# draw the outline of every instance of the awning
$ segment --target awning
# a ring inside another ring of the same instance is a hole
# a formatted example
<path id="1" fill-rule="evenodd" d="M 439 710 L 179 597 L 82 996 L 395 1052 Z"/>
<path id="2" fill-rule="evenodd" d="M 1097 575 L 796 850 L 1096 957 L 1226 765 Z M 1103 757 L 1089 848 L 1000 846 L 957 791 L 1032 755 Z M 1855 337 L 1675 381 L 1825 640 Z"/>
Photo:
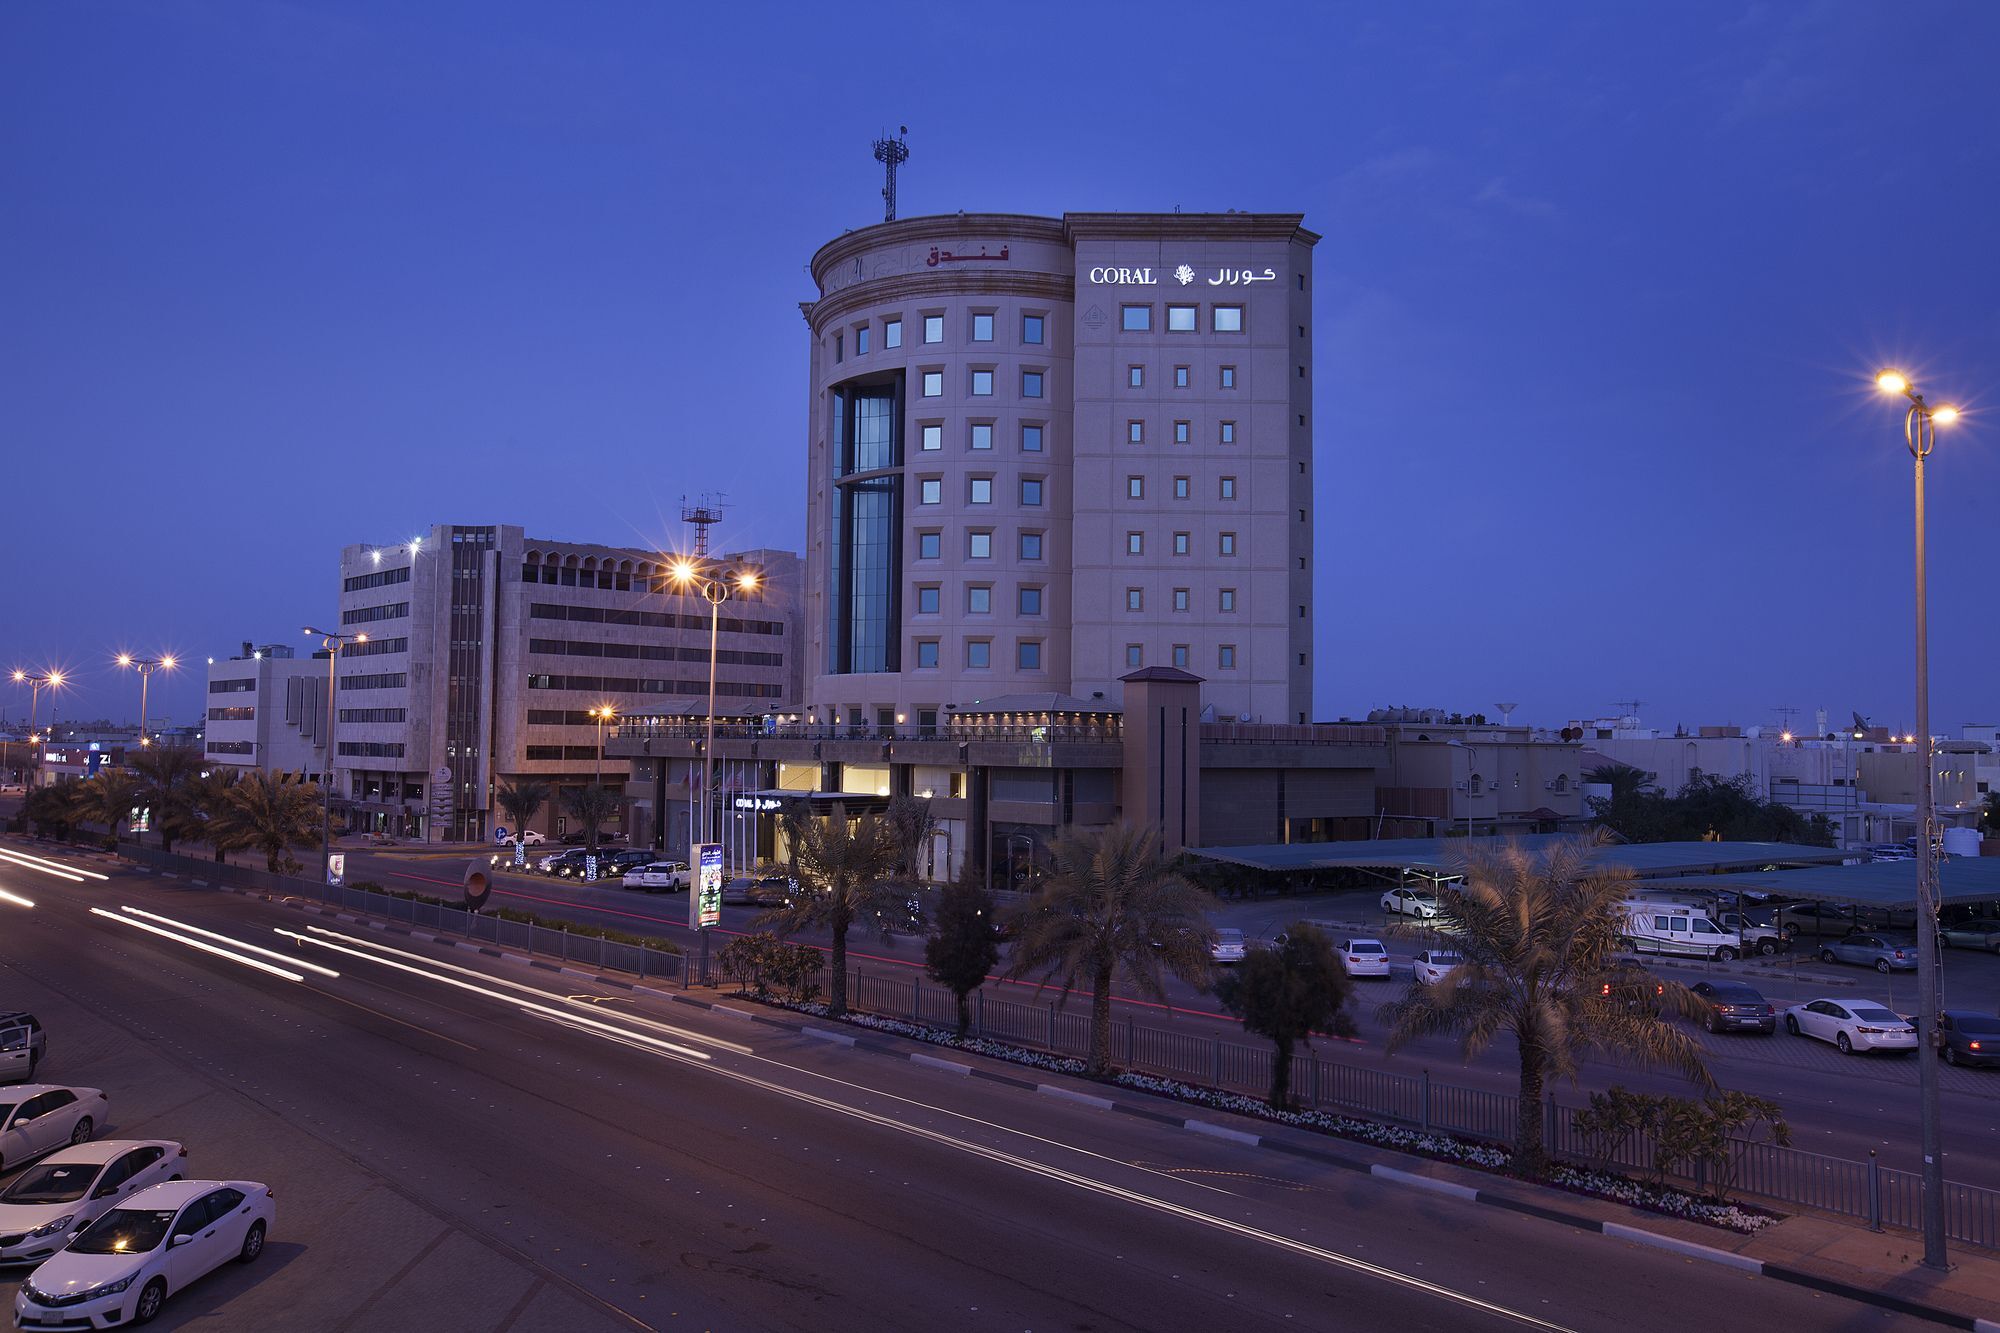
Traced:
<path id="1" fill-rule="evenodd" d="M 1880 861 L 1854 865 L 1824 866 L 1771 872 L 1757 871 L 1723 874 L 1675 882 L 1674 887 L 1721 893 L 1753 892 L 1888 910 L 1916 908 L 1916 861 L 1912 859 Z M 1947 904 L 2000 900 L 2000 857 L 1947 857 L 1939 862 L 1940 903 Z"/>
<path id="2" fill-rule="evenodd" d="M 1228 863 L 1275 871 L 1302 871 L 1343 868 L 1456 872 L 1468 851 L 1516 845 L 1535 852 L 1569 835 L 1537 834 L 1501 838 L 1417 838 L 1191 848 L 1193 854 Z M 1593 862 L 1628 867 L 1641 877 L 1788 866 L 1837 865 L 1851 854 L 1837 849 L 1765 842 L 1665 842 L 1604 845 L 1592 851 Z"/>

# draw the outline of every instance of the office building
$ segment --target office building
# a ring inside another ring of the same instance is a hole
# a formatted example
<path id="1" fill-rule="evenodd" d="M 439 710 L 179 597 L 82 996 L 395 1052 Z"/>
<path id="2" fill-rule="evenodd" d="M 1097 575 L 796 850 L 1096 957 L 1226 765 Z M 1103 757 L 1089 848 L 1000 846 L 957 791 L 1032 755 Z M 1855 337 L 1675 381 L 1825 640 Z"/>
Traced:
<path id="1" fill-rule="evenodd" d="M 204 758 L 212 765 L 261 769 L 317 783 L 325 767 L 327 657 L 322 651 L 299 657 L 290 643 L 257 645 L 245 640 L 237 657 L 209 661 L 207 671 L 207 702 L 202 743 Z"/>

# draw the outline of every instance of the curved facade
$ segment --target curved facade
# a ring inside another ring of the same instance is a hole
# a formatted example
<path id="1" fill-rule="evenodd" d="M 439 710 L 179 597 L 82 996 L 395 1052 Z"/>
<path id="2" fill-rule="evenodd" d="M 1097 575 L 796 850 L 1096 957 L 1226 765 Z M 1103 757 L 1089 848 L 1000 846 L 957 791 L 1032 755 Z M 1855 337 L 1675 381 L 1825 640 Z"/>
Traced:
<path id="1" fill-rule="evenodd" d="M 807 700 L 816 721 L 922 727 L 983 701 L 1032 693 L 1120 699 L 1120 678 L 1139 667 L 1175 666 L 1206 678 L 1205 701 L 1221 716 L 1289 723 L 1309 716 L 1311 613 L 1309 265 L 1313 237 L 1294 215 L 1068 215 L 1061 220 L 1013 215 L 964 214 L 900 220 L 851 232 L 821 248 L 810 266 L 820 295 L 802 307 L 811 331 L 810 498 L 806 586 Z"/>

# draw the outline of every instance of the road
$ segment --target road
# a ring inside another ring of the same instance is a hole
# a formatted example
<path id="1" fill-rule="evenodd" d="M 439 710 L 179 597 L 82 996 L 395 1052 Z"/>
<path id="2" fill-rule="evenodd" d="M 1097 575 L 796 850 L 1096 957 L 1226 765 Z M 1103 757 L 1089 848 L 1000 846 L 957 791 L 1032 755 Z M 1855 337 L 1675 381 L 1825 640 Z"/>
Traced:
<path id="1" fill-rule="evenodd" d="M 113 1134 L 181 1137 L 197 1171 L 271 1182 L 281 1211 L 266 1260 L 210 1278 L 168 1304 L 163 1328 L 577 1330 L 685 1327 L 727 1329 L 1624 1328 L 1896 1327 L 1894 1316 L 1554 1225 L 1289 1160 L 1282 1175 L 1252 1149 L 989 1079 L 958 1076 L 897 1058 L 317 918 L 283 907 L 125 872 L 82 884 L 2 869 L 0 884 L 37 906 L 0 905 L 0 1002 L 35 1010 L 51 1031 L 43 1077 L 108 1089 Z M 127 907 L 339 972 L 289 981 L 111 920 Z"/>

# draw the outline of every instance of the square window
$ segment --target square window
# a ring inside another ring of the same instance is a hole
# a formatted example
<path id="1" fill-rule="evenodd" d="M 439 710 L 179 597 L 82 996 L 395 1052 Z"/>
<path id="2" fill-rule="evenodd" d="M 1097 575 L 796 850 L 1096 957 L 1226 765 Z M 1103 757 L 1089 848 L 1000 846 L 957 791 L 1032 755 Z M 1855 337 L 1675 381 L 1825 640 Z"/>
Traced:
<path id="1" fill-rule="evenodd" d="M 1224 532 L 1219 534 L 1219 542 L 1218 553 L 1223 556 L 1234 556 L 1236 552 L 1236 543 L 1237 535 L 1233 532 Z"/>
<path id="2" fill-rule="evenodd" d="M 1174 387 L 1183 389 L 1190 387 L 1190 368 L 1186 366 L 1175 366 L 1174 371 Z"/>
<path id="3" fill-rule="evenodd" d="M 900 319 L 889 319 L 884 322 L 884 349 L 892 349 L 899 348 L 902 344 L 902 323 Z"/>
<path id="4" fill-rule="evenodd" d="M 1219 645 L 1218 652 L 1218 668 L 1226 670 L 1230 670 L 1236 668 L 1236 646 L 1229 644 Z"/>
<path id="5" fill-rule="evenodd" d="M 929 344 L 942 343 L 944 319 L 942 315 L 929 315 L 924 317 L 924 343 Z"/>
<path id="6" fill-rule="evenodd" d="M 1220 387 L 1226 389 L 1232 389 L 1236 387 L 1236 367 L 1232 365 L 1225 365 L 1220 368 Z"/>
<path id="7" fill-rule="evenodd" d="M 1020 503 L 1024 506 L 1040 506 L 1043 502 L 1043 480 L 1039 478 L 1022 478 L 1020 485 L 1021 490 Z"/>
<path id="8" fill-rule="evenodd" d="M 1026 561 L 1040 561 L 1043 555 L 1043 534 L 1039 531 L 1025 531 L 1019 534 L 1018 548 L 1020 559 Z"/>
<path id="9" fill-rule="evenodd" d="M 1126 534 L 1127 551 L 1129 555 L 1142 555 L 1144 550 L 1144 532 L 1131 531 Z"/>
<path id="10" fill-rule="evenodd" d="M 1127 479 L 1127 493 L 1129 499 L 1144 499 L 1144 477 L 1140 475 L 1130 475 Z"/>
<path id="11" fill-rule="evenodd" d="M 971 339 L 975 342 L 992 342 L 994 333 L 994 316 L 990 313 L 974 313 L 972 317 L 972 326 Z"/>
<path id="12" fill-rule="evenodd" d="M 1178 476 L 1174 478 L 1173 488 L 1174 498 L 1178 500 L 1185 500 L 1190 498 L 1191 482 L 1190 478 L 1186 476 Z"/>
<path id="13" fill-rule="evenodd" d="M 833 344 L 835 361 L 840 364 L 844 359 L 844 338 L 842 334 L 837 332 L 834 336 Z"/>
<path id="14" fill-rule="evenodd" d="M 967 588 L 967 611 L 971 614 L 988 614 L 991 610 L 991 588 L 987 585 L 972 585 Z"/>
<path id="15" fill-rule="evenodd" d="M 929 505 L 940 504 L 942 499 L 942 480 L 938 478 L 925 478 L 920 480 L 920 504 Z"/>
<path id="16" fill-rule="evenodd" d="M 1126 305 L 1121 308 L 1121 326 L 1124 331 L 1150 331 L 1152 310 L 1151 305 Z"/>
<path id="17" fill-rule="evenodd" d="M 1136 444 L 1144 442 L 1144 422 L 1136 420 L 1128 421 L 1128 442 Z"/>
<path id="18" fill-rule="evenodd" d="M 1172 647 L 1172 663 L 1175 668 L 1185 669 L 1189 663 L 1189 649 L 1187 645 L 1177 644 Z"/>
<path id="19" fill-rule="evenodd" d="M 1234 444 L 1236 439 L 1235 432 L 1236 423 L 1232 421 L 1221 421 L 1219 439 L 1222 444 Z"/>
<path id="20" fill-rule="evenodd" d="M 1219 498 L 1223 500 L 1234 500 L 1236 496 L 1236 478 L 1231 476 L 1225 476 L 1219 479 Z"/>
<path id="21" fill-rule="evenodd" d="M 993 443 L 993 427 L 991 423 L 973 423 L 970 428 L 970 449 L 977 451 L 991 450 Z"/>
<path id="22" fill-rule="evenodd" d="M 921 395 L 926 398 L 935 398 L 942 397 L 942 371 L 923 371 L 921 378 Z"/>
<path id="23" fill-rule="evenodd" d="M 941 598 L 939 584 L 920 585 L 917 590 L 917 613 L 922 614 L 939 614 Z"/>
<path id="24" fill-rule="evenodd" d="M 1224 613 L 1234 613 L 1236 609 L 1236 590 L 1232 588 L 1225 588 L 1220 590 L 1219 597 L 1219 610 Z"/>
<path id="25" fill-rule="evenodd" d="M 1144 381 L 1144 367 L 1140 365 L 1129 365 L 1128 370 L 1128 387 L 1135 388 L 1143 387 Z"/>
<path id="26" fill-rule="evenodd" d="M 992 555 L 992 535 L 990 531 L 976 531 L 968 534 L 968 557 L 975 559 L 990 559 Z"/>
<path id="27" fill-rule="evenodd" d="M 1043 587 L 1036 586 L 1023 586 L 1018 589 L 1017 602 L 1018 614 L 1025 616 L 1040 616 L 1043 612 Z"/>
<path id="28" fill-rule="evenodd" d="M 1017 665 L 1020 670 L 1040 670 L 1042 665 L 1042 642 L 1035 640 L 1022 640 L 1017 643 Z"/>
<path id="29" fill-rule="evenodd" d="M 1128 668 L 1140 668 L 1143 664 L 1143 650 L 1141 645 L 1129 643 L 1126 647 L 1126 664 Z"/>
<path id="30" fill-rule="evenodd" d="M 871 329 L 866 324 L 855 328 L 855 355 L 864 355 L 868 353 Z"/>
<path id="31" fill-rule="evenodd" d="M 1198 307 L 1191 305 L 1170 305 L 1168 305 L 1167 328 L 1169 332 L 1192 332 L 1197 330 Z"/>
<path id="32" fill-rule="evenodd" d="M 941 558 L 941 533 L 937 531 L 926 531 L 918 533 L 918 558 L 933 560 Z"/>
<path id="33" fill-rule="evenodd" d="M 1128 612 L 1140 612 L 1143 608 L 1143 589 L 1136 587 L 1126 589 L 1126 604 Z"/>
<path id="34" fill-rule="evenodd" d="M 970 375 L 970 395 L 975 396 L 991 396 L 993 391 L 994 372 L 990 369 L 973 369 Z"/>
<path id="35" fill-rule="evenodd" d="M 1190 608 L 1190 588 L 1174 588 L 1173 593 L 1173 610 L 1177 612 L 1187 612 Z"/>
<path id="36" fill-rule="evenodd" d="M 1044 373 L 1039 371 L 1023 371 L 1021 382 L 1021 397 L 1031 399 L 1041 399 L 1044 395 Z"/>
<path id="37" fill-rule="evenodd" d="M 1176 443 L 1183 444 L 1189 443 L 1191 439 L 1191 423 L 1184 421 L 1175 421 L 1174 426 L 1174 439 Z"/>
<path id="38" fill-rule="evenodd" d="M 1042 452 L 1044 447 L 1043 440 L 1043 426 L 1039 424 L 1023 424 L 1021 438 L 1021 447 L 1024 452 Z"/>
<path id="39" fill-rule="evenodd" d="M 1243 307 L 1235 305 L 1228 306 L 1218 305 L 1212 310 L 1212 328 L 1214 332 L 1242 332 Z"/>
<path id="40" fill-rule="evenodd" d="M 1191 554 L 1191 534 L 1187 532 L 1174 532 L 1173 537 L 1173 554 L 1177 556 L 1185 556 Z"/>
<path id="41" fill-rule="evenodd" d="M 918 640 L 917 645 L 917 666 L 921 669 L 933 669 L 939 666 L 939 640 Z"/>
<path id="42" fill-rule="evenodd" d="M 991 645 L 989 640 L 969 640 L 966 645 L 966 666 L 971 669 L 985 669 L 990 667 L 990 655 Z"/>
<path id="43" fill-rule="evenodd" d="M 969 503 L 977 505 L 990 504 L 992 500 L 993 479 L 989 477 L 974 477 L 969 479 Z"/>
<path id="44" fill-rule="evenodd" d="M 1045 328 L 1044 315 L 1024 314 L 1022 326 L 1022 343 L 1032 345 L 1042 345 L 1045 340 Z"/>
<path id="45" fill-rule="evenodd" d="M 942 425 L 938 423 L 927 423 L 921 426 L 921 450 L 926 451 L 937 451 L 942 449 Z"/>

